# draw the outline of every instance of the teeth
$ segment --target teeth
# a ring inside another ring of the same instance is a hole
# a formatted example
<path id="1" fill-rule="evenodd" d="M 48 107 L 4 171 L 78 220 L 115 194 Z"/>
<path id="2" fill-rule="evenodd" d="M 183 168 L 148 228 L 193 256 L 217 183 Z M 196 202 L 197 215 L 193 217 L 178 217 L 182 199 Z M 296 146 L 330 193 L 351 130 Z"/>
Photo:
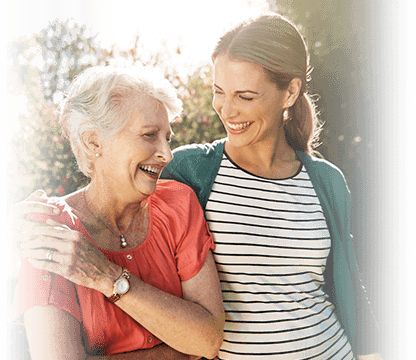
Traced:
<path id="1" fill-rule="evenodd" d="M 244 129 L 249 126 L 252 122 L 246 122 L 238 124 L 234 124 L 227 122 L 227 126 L 232 129 L 235 130 L 240 130 Z"/>
<path id="2" fill-rule="evenodd" d="M 143 166 L 139 166 L 139 168 L 147 172 L 149 172 L 157 175 L 159 173 L 159 169 L 151 166 L 150 165 L 147 165 Z"/>

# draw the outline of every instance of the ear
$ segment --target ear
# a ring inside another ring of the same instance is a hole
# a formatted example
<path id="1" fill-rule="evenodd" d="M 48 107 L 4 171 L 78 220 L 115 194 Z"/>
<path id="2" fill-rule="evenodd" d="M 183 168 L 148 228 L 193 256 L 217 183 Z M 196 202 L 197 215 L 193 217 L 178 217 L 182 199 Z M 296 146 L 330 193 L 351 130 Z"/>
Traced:
<path id="1" fill-rule="evenodd" d="M 289 108 L 290 107 L 294 104 L 298 97 L 302 86 L 302 82 L 300 78 L 296 78 L 292 79 L 289 85 L 287 90 L 288 92 L 288 98 L 287 98 L 285 103 L 285 107 Z"/>
<path id="2" fill-rule="evenodd" d="M 86 131 L 80 135 L 82 145 L 83 145 L 84 149 L 91 157 L 95 157 L 96 155 L 97 154 L 102 155 L 102 143 L 97 134 L 97 133 L 91 130 Z"/>

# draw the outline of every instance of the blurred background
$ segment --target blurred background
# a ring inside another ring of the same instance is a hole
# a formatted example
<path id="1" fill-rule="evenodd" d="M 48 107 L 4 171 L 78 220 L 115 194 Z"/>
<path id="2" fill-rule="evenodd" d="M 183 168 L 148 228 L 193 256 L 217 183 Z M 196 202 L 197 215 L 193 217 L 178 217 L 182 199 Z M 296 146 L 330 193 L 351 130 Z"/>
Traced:
<path id="1" fill-rule="evenodd" d="M 278 12 L 294 22 L 305 37 L 309 49 L 312 72 L 309 93 L 314 95 L 321 120 L 325 123 L 321 138 L 320 153 L 344 172 L 353 197 L 352 229 L 363 278 L 383 335 L 384 359 L 406 359 L 408 341 L 406 327 L 411 315 L 406 299 L 411 287 L 407 281 L 408 269 L 398 272 L 399 265 L 405 265 L 414 249 L 406 239 L 416 239 L 410 230 L 411 191 L 407 192 L 412 164 L 405 145 L 415 128 L 406 109 L 410 108 L 410 84 L 413 76 L 406 55 L 415 34 L 410 32 L 410 2 L 343 0 L 190 0 L 118 1 L 74 0 L 70 2 L 45 0 L 33 2 L 18 0 L 6 5 L 5 18 L 5 94 L 2 98 L 7 116 L 4 120 L 5 169 L 4 202 L 5 217 L 11 204 L 20 201 L 37 189 L 44 189 L 50 196 L 61 196 L 86 185 L 88 181 L 78 169 L 67 140 L 62 137 L 56 113 L 58 103 L 71 80 L 80 72 L 90 66 L 101 64 L 139 64 L 158 68 L 176 87 L 184 104 L 184 114 L 173 125 L 172 149 L 183 144 L 209 142 L 225 136 L 225 132 L 212 107 L 210 53 L 217 39 L 228 28 L 246 18 L 267 11 Z M 8 332 L 10 359 L 27 359 L 27 354 L 21 329 L 11 326 Z M 14 259 L 8 269 L 7 307 L 11 302 L 17 266 Z"/>

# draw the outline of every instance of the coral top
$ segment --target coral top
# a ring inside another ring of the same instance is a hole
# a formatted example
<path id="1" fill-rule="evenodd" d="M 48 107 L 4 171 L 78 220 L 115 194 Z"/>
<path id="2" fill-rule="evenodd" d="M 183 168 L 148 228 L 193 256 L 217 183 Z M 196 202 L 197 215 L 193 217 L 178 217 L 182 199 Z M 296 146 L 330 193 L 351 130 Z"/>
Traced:
<path id="1" fill-rule="evenodd" d="M 56 198 L 48 200 L 64 211 L 58 216 L 51 216 L 54 220 L 67 225 L 71 228 L 81 232 L 102 251 L 109 260 L 124 267 L 147 283 L 159 289 L 182 298 L 181 281 L 188 280 L 195 276 L 203 266 L 209 249 L 214 249 L 213 240 L 204 219 L 203 213 L 196 196 L 189 187 L 174 181 L 164 181 L 158 184 L 157 189 L 148 199 L 150 223 L 148 236 L 142 244 L 133 250 L 123 251 L 110 251 L 99 247 L 88 233 L 82 223 L 72 212 L 63 199 Z M 106 301 L 103 294 L 97 291 L 71 282 L 58 275 L 33 268 L 27 260 L 23 259 L 12 311 L 12 318 L 16 319 L 31 307 L 51 305 L 68 312 L 81 322 L 85 331 L 84 340 L 89 354 L 114 354 L 152 347 L 162 343 L 116 305 Z M 38 214 L 36 219 L 44 222 L 48 219 Z"/>

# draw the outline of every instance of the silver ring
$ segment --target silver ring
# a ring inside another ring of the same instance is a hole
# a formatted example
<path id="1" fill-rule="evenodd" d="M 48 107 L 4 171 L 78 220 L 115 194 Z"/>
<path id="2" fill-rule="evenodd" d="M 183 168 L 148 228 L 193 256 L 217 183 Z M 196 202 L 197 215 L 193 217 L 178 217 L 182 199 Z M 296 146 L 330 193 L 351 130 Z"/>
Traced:
<path id="1" fill-rule="evenodd" d="M 54 250 L 49 250 L 46 254 L 46 259 L 50 261 L 52 261 L 52 256 L 54 252 Z"/>

